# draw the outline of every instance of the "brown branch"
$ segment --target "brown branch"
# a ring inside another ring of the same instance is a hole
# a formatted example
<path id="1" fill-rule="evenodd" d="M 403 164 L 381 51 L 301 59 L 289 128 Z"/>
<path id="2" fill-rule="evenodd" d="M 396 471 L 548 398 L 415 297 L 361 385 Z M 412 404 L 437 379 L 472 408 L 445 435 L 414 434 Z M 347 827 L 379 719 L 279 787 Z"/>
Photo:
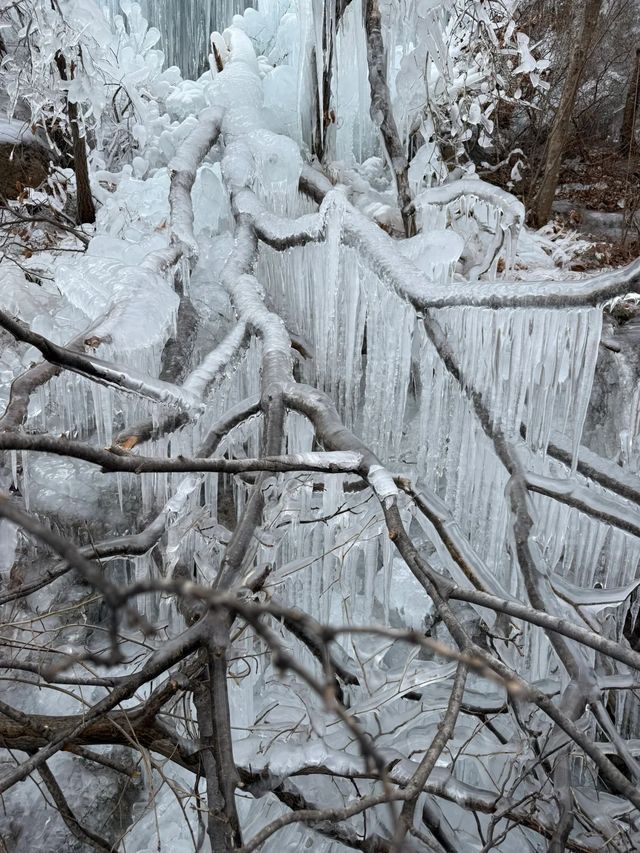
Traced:
<path id="1" fill-rule="evenodd" d="M 359 473 L 362 463 L 355 455 L 335 456 L 326 456 L 322 454 L 290 455 L 237 460 L 221 458 L 210 459 L 177 457 L 173 458 L 158 458 L 133 455 L 116 448 L 103 450 L 85 443 L 45 434 L 0 433 L 0 450 L 21 450 L 41 452 L 78 459 L 101 467 L 104 472 L 125 472 L 139 475 L 149 473 L 171 472 L 196 473 L 213 472 L 231 474 L 251 472 L 281 472 L 314 471 L 321 473 Z"/>
<path id="2" fill-rule="evenodd" d="M 81 133 L 78 104 L 66 96 L 66 107 L 71 131 L 74 166 L 76 178 L 76 193 L 77 215 L 79 223 L 95 223 L 96 213 L 91 190 L 87 153 L 86 138 Z M 60 50 L 55 53 L 55 61 L 60 77 L 64 81 L 73 80 L 75 65 L 73 61 L 69 64 Z"/>
<path id="3" fill-rule="evenodd" d="M 314 809 L 294 811 L 283 815 L 271 822 L 259 832 L 244 846 L 240 848 L 239 853 L 251 853 L 262 845 L 268 838 L 281 829 L 293 823 L 338 822 L 380 805 L 404 800 L 406 796 L 402 790 L 359 799 L 354 803 L 343 808 L 327 809 Z"/>
<path id="4" fill-rule="evenodd" d="M 203 774 L 207 782 L 208 834 L 213 848 L 222 852 L 235 850 L 242 844 L 239 821 L 235 806 L 235 788 L 238 782 L 238 774 L 224 734 L 229 728 L 229 711 L 227 691 L 227 675 L 226 656 L 214 655 L 208 648 L 201 653 L 205 666 L 202 674 L 194 686 L 194 699 L 200 735 L 200 753 Z M 222 670 L 222 681 L 215 669 Z"/>
<path id="5" fill-rule="evenodd" d="M 114 846 L 97 834 L 80 824 L 77 818 L 71 809 L 55 777 L 45 762 L 39 767 L 38 771 L 57 808 L 60 815 L 72 834 L 82 843 L 89 844 L 92 848 L 100 850 L 113 851 Z"/>
<path id="6" fill-rule="evenodd" d="M 376 833 L 361 838 L 356 831 L 348 827 L 344 827 L 334 820 L 314 822 L 310 824 L 313 831 L 342 845 L 367 853 L 391 853 L 391 846 L 389 842 Z M 305 812 L 320 811 L 319 807 L 311 803 L 291 784 L 284 783 L 273 789 L 273 794 L 285 805 L 295 813 L 301 811 Z"/>
<path id="7" fill-rule="evenodd" d="M 79 718 L 75 718 L 62 730 L 54 734 L 50 743 L 40 745 L 36 753 L 13 769 L 4 773 L 0 778 L 0 793 L 3 793 L 18 782 L 26 778 L 43 763 L 71 742 L 78 742 L 81 735 L 120 703 L 132 697 L 140 687 L 157 677 L 184 658 L 200 645 L 202 639 L 200 626 L 196 625 L 174 640 L 166 643 L 139 672 L 134 673 L 89 709 Z M 26 751 L 33 752 L 33 746 L 26 746 Z"/>
<path id="8" fill-rule="evenodd" d="M 422 759 L 412 779 L 405 787 L 407 798 L 403 805 L 394 837 L 393 846 L 394 853 L 401 853 L 405 837 L 413 825 L 414 815 L 418 799 L 438 759 L 449 741 L 453 736 L 456 723 L 461 710 L 468 670 L 467 664 L 459 663 L 457 669 L 453 685 L 444 717 L 438 727 L 437 733 Z"/>
<path id="9" fill-rule="evenodd" d="M 437 610 L 456 643 L 467 653 L 482 661 L 503 679 L 508 690 L 515 695 L 519 695 L 535 704 L 570 738 L 579 746 L 594 763 L 611 786 L 634 805 L 640 809 L 640 789 L 624 776 L 589 737 L 541 691 L 529 684 L 514 671 L 470 640 L 447 604 L 447 589 L 442 593 L 430 567 L 423 561 L 407 534 L 396 505 L 392 504 L 384 509 L 390 537 L 416 578 L 423 586 L 432 599 Z"/>
<path id="10" fill-rule="evenodd" d="M 386 74 L 386 53 L 382 33 L 382 24 L 378 0 L 363 0 L 363 14 L 367 40 L 367 56 L 371 98 L 371 117 L 374 123 L 380 130 L 386 152 L 395 180 L 400 210 L 404 224 L 406 237 L 413 237 L 416 233 L 415 215 L 411 211 L 412 196 L 409 189 L 408 172 L 408 163 L 393 114 L 393 109 Z"/>

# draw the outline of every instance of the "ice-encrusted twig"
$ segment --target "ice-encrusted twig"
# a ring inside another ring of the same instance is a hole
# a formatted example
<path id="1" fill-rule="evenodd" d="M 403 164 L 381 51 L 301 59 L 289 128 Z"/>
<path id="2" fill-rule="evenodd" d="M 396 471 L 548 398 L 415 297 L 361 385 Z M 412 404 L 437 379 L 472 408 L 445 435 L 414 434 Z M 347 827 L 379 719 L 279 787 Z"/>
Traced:
<path id="1" fill-rule="evenodd" d="M 566 479 L 558 479 L 527 472 L 526 477 L 526 483 L 529 490 L 549 497 L 575 508 L 588 515 L 627 532 L 640 538 L 640 513 L 620 501 L 599 493 L 581 484 L 572 478 Z"/>
<path id="2" fill-rule="evenodd" d="M 244 274 L 235 280 L 231 289 L 232 299 L 241 321 L 254 330 L 261 337 L 263 348 L 263 369 L 273 382 L 289 377 L 292 362 L 291 353 L 291 342 L 284 323 L 279 316 L 267 310 L 259 293 L 260 287 L 256 278 L 249 274 Z"/>
<path id="3" fill-rule="evenodd" d="M 73 566 L 81 575 L 84 579 L 102 593 L 107 604 L 116 608 L 120 605 L 120 599 L 117 587 L 101 572 L 97 565 L 88 560 L 77 547 L 43 525 L 35 518 L 18 507 L 14 501 L 9 497 L 0 493 L 0 517 L 5 519 L 25 530 L 46 544 L 63 559 Z"/>
<path id="4" fill-rule="evenodd" d="M 287 630 L 301 641 L 321 664 L 324 664 L 327 652 L 326 645 L 322 640 L 323 632 L 323 626 L 305 612 L 296 608 L 289 608 L 283 607 L 281 619 Z M 346 684 L 359 684 L 356 662 L 339 646 L 330 648 L 329 653 L 332 667 L 339 679 Z M 274 605 L 279 605 L 279 600 L 272 596 L 271 601 Z"/>
<path id="5" fill-rule="evenodd" d="M 514 196 L 500 187 L 477 178 L 463 178 L 458 180 L 425 189 L 418 194 L 412 203 L 415 208 L 419 208 L 425 205 L 447 206 L 464 196 L 472 196 L 489 203 L 502 210 L 509 215 L 511 222 L 519 228 L 524 224 L 525 214 L 524 205 Z"/>
<path id="6" fill-rule="evenodd" d="M 49 359 L 43 363 L 37 364 L 15 378 L 12 383 L 10 397 L 5 411 L 0 420 L 0 429 L 15 429 L 20 427 L 26 419 L 30 397 L 34 390 L 46 384 L 64 368 L 71 369 L 68 364 L 62 364 Z M 73 352 L 82 351 L 86 342 L 94 349 L 108 339 L 126 316 L 129 306 L 121 301 L 112 303 L 106 314 L 99 318 L 88 328 L 71 340 L 63 349 Z M 149 253 L 140 264 L 140 268 L 158 276 L 177 263 L 182 253 L 176 246 Z M 127 296 L 128 303 L 143 295 L 144 299 L 153 298 L 153 281 L 149 278 L 147 288 L 137 287 L 134 293 Z M 105 380 L 105 384 L 112 384 L 129 391 L 122 383 L 122 376 L 113 382 Z M 137 376 L 144 386 L 147 380 Z M 133 391 L 148 396 L 143 390 Z M 130 372 L 118 367 L 120 373 Z M 97 362 L 93 356 L 86 357 Z M 97 376 L 87 376 L 96 380 Z M 140 279 L 145 280 L 143 274 Z"/>
<path id="7" fill-rule="evenodd" d="M 47 361 L 60 367 L 70 370 L 98 383 L 116 388 L 159 402 L 177 405 L 187 409 L 198 408 L 202 403 L 196 396 L 173 384 L 149 377 L 129 368 L 59 346 L 43 336 L 34 332 L 17 319 L 0 310 L 0 326 L 6 329 L 17 339 L 38 349 Z"/>
<path id="8" fill-rule="evenodd" d="M 171 211 L 171 243 L 180 247 L 191 263 L 197 258 L 198 246 L 193 229 L 194 221 L 191 191 L 196 178 L 198 167 L 216 141 L 220 133 L 224 114 L 220 108 L 206 108 L 199 114 L 197 125 L 182 144 L 169 165 L 171 180 L 169 199 Z"/>
<path id="9" fill-rule="evenodd" d="M 373 222 L 347 203 L 344 221 L 345 241 L 359 251 L 364 261 L 403 298 L 410 302 L 420 314 L 432 308 L 461 307 L 470 306 L 496 309 L 509 308 L 567 308 L 603 304 L 618 296 L 640 292 L 640 259 L 618 270 L 607 272 L 578 281 L 538 281 L 453 283 L 445 286 L 436 284 L 428 279 L 417 266 L 399 252 L 395 241 Z M 319 202 L 333 187 L 326 178 L 310 166 L 304 166 L 301 178 L 301 188 Z"/>
<path id="10" fill-rule="evenodd" d="M 640 506 L 640 479 L 628 471 L 613 462 L 602 457 L 582 445 L 578 448 L 576 467 L 577 471 L 585 477 L 599 484 L 608 490 Z M 562 462 L 569 467 L 573 464 L 574 449 L 572 443 L 558 432 L 552 431 L 547 450 L 548 455 Z"/>
<path id="11" fill-rule="evenodd" d="M 273 820 L 257 832 L 252 839 L 239 849 L 239 853 L 252 853 L 262 847 L 267 840 L 282 828 L 295 823 L 308 823 L 312 825 L 316 823 L 325 823 L 329 825 L 335 825 L 349 818 L 376 807 L 405 799 L 404 791 L 397 790 L 362 797 L 342 808 L 311 809 L 286 812 L 279 817 Z"/>
<path id="12" fill-rule="evenodd" d="M 216 458 L 212 459 L 179 457 L 165 458 L 137 456 L 123 451 L 103 450 L 81 442 L 68 440 L 50 435 L 7 432 L 0 435 L 0 450 L 19 450 L 48 453 L 77 459 L 99 466 L 106 472 L 126 472 L 136 474 L 167 472 L 215 472 L 232 474 L 256 471 L 275 472 L 315 471 L 323 473 L 349 473 L 358 474 L 362 471 L 363 459 L 358 451 L 315 452 L 241 459 Z"/>
<path id="13" fill-rule="evenodd" d="M 261 409 L 260 396 L 253 396 L 242 401 L 229 409 L 216 424 L 211 427 L 202 442 L 196 453 L 198 457 L 208 457 L 212 455 L 226 435 L 235 427 L 259 413 Z"/>
<path id="14" fill-rule="evenodd" d="M 463 601 L 490 609 L 559 634 L 584 645 L 638 670 L 640 666 L 640 654 L 624 645 L 579 625 L 564 617 L 557 617 L 518 602 L 493 595 L 474 589 L 469 589 L 456 586 L 446 591 L 450 599 Z"/>
<path id="15" fill-rule="evenodd" d="M 356 452 L 361 460 L 358 473 L 365 478 L 381 501 L 397 497 L 399 492 L 392 475 L 366 445 L 355 435 L 345 427 L 331 399 L 323 392 L 318 389 L 297 383 L 285 386 L 284 395 L 286 404 L 291 408 L 305 415 L 313 424 L 318 439 L 325 448 L 347 452 Z"/>
<path id="16" fill-rule="evenodd" d="M 425 310 L 429 308 L 474 306 L 497 309 L 506 308 L 554 308 L 561 309 L 575 307 L 600 306 L 616 297 L 640 292 L 640 260 L 636 260 L 628 266 L 577 281 L 564 280 L 559 282 L 538 281 L 498 282 L 486 282 L 470 284 L 456 284 L 448 287 L 448 294 L 441 288 L 429 284 L 424 295 L 417 299 L 416 306 Z"/>
<path id="17" fill-rule="evenodd" d="M 478 589 L 507 599 L 518 600 L 508 594 L 485 565 L 461 529 L 459 524 L 443 500 L 437 495 L 422 484 L 421 491 L 416 490 L 410 481 L 403 477 L 397 477 L 396 484 L 412 498 L 420 512 L 430 521 L 451 557 L 458 565 L 469 581 Z"/>
<path id="18" fill-rule="evenodd" d="M 405 792 L 408 796 L 403 805 L 397 824 L 393 840 L 394 850 L 401 850 L 407 833 L 413 825 L 415 810 L 418 799 L 423 792 L 426 783 L 434 769 L 436 763 L 449 741 L 453 736 L 456 724 L 462 708 L 465 687 L 469 668 L 467 664 L 461 662 L 458 665 L 445 714 L 438 727 L 437 732 L 415 771 L 407 781 L 404 787 Z"/>
<path id="19" fill-rule="evenodd" d="M 395 180 L 399 205 L 407 237 L 415 236 L 415 216 L 411 209 L 412 200 L 408 177 L 408 163 L 395 120 L 387 79 L 386 70 L 387 58 L 382 33 L 382 20 L 378 0 L 363 0 L 363 15 L 367 41 L 367 58 L 371 100 L 370 112 L 373 123 L 380 130 L 386 152 Z"/>
<path id="20" fill-rule="evenodd" d="M 247 329 L 245 323 L 238 323 L 219 345 L 209 352 L 198 366 L 193 369 L 179 388 L 189 397 L 203 404 L 207 391 L 219 375 L 228 367 L 247 340 Z M 115 445 L 130 450 L 153 437 L 159 437 L 175 431 L 190 421 L 197 412 L 197 408 L 193 405 L 191 409 L 171 414 L 156 425 L 151 421 L 144 421 L 129 427 L 119 433 L 115 440 Z"/>
<path id="21" fill-rule="evenodd" d="M 276 214 L 268 210 L 265 204 L 261 202 L 252 190 L 244 188 L 233 194 L 233 207 L 237 216 L 246 216 L 250 218 L 258 235 L 263 242 L 278 250 L 305 245 L 311 242 L 317 242 L 323 238 L 324 234 L 325 219 L 321 212 L 303 215 L 293 220 Z"/>

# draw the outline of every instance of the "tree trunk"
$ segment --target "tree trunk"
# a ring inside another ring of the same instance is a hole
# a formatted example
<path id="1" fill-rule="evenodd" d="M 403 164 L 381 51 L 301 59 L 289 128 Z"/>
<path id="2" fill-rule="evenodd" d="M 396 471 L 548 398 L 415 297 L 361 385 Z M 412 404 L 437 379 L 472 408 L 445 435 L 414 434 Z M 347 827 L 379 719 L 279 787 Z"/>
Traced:
<path id="1" fill-rule="evenodd" d="M 371 101 L 370 113 L 373 123 L 379 128 L 390 166 L 394 175 L 397 189 L 398 204 L 404 224 L 406 238 L 416 235 L 415 213 L 411 210 L 412 198 L 408 178 L 408 163 L 394 117 L 386 73 L 385 48 L 382 35 L 382 21 L 378 0 L 363 0 L 363 13 L 367 42 L 368 73 L 370 85 Z"/>
<path id="2" fill-rule="evenodd" d="M 80 132 L 77 104 L 67 99 L 67 111 L 72 137 L 72 148 L 76 181 L 76 192 L 77 220 L 79 224 L 86 223 L 95 223 L 96 215 L 90 184 L 85 139 Z M 65 81 L 69 79 L 67 72 L 67 63 L 64 56 L 58 51 L 55 59 L 61 78 Z M 73 78 L 73 63 L 71 69 L 71 78 Z"/>
<path id="3" fill-rule="evenodd" d="M 335 122 L 336 118 L 331 108 L 331 91 L 333 71 L 333 62 L 338 31 L 345 12 L 352 0 L 327 0 L 324 7 L 323 18 L 322 65 L 323 69 L 321 90 L 315 90 L 315 126 L 312 137 L 312 152 L 319 162 L 323 162 L 326 152 L 328 127 Z M 333 18 L 330 14 L 330 2 L 334 2 Z M 312 61 L 315 65 L 317 58 L 314 54 Z"/>
<path id="4" fill-rule="evenodd" d="M 532 205 L 532 217 L 534 224 L 539 227 L 545 224 L 550 218 L 559 176 L 562 158 L 566 146 L 576 97 L 592 35 L 595 31 L 603 0 L 577 0 L 581 11 L 577 16 L 573 42 L 574 46 L 570 58 L 564 87 L 548 140 L 542 180 Z"/>
<path id="5" fill-rule="evenodd" d="M 634 134 L 636 119 L 640 102 L 640 48 L 636 48 L 635 62 L 627 94 L 620 133 L 619 142 L 620 152 L 626 155 L 630 154 L 634 144 Z"/>

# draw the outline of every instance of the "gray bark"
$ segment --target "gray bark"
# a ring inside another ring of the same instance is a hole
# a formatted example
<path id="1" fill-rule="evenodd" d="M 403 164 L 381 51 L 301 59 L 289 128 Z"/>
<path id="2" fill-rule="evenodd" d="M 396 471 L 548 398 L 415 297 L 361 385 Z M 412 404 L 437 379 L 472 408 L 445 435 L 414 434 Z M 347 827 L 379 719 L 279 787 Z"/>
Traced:
<path id="1" fill-rule="evenodd" d="M 542 180 L 532 204 L 532 219 L 539 228 L 550 219 L 562 161 L 569 134 L 574 106 L 591 39 L 595 31 L 603 0 L 581 0 L 578 4 L 573 41 L 573 48 L 570 58 L 564 87 L 556 114 L 553 121 L 547 145 Z"/>

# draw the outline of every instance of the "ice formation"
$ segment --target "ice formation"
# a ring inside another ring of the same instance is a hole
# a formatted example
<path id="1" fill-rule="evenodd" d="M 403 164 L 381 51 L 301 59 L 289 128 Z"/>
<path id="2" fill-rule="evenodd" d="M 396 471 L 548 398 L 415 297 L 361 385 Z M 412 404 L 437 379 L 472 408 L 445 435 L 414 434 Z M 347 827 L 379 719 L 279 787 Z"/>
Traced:
<path id="1" fill-rule="evenodd" d="M 486 591 L 516 601 L 528 600 L 515 553 L 507 474 L 471 403 L 472 392 L 481 395 L 494 427 L 516 447 L 530 479 L 535 548 L 545 579 L 563 602 L 560 615 L 612 635 L 624 621 L 640 564 L 640 520 L 626 496 L 584 472 L 582 438 L 598 354 L 603 300 L 621 294 L 638 273 L 558 283 L 550 260 L 540 280 L 510 281 L 519 253 L 528 251 L 520 204 L 471 175 L 438 187 L 442 172 L 434 153 L 411 178 L 422 188 L 414 199 L 424 231 L 401 245 L 354 203 L 357 193 L 375 183 L 379 141 L 369 114 L 360 3 L 349 6 L 337 40 L 337 75 L 332 84 L 340 120 L 326 128 L 330 150 L 353 180 L 334 187 L 304 165 L 300 147 L 310 130 L 299 108 L 315 84 L 307 59 L 322 41 L 323 3 L 261 0 L 210 42 L 223 57 L 224 71 L 203 62 L 201 34 L 225 25 L 248 4 L 229 0 L 204 5 L 147 1 L 144 11 L 166 33 L 178 31 L 167 52 L 197 79 L 161 78 L 162 98 L 141 108 L 136 159 L 121 172 L 95 171 L 96 191 L 104 202 L 88 251 L 77 260 L 55 262 L 55 283 L 37 290 L 15 269 L 0 279 L 3 308 L 55 343 L 93 340 L 92 364 L 122 381 L 116 390 L 66 370 L 32 395 L 26 428 L 111 445 L 122 430 L 144 423 L 147 454 L 176 458 L 206 452 L 238 458 L 259 456 L 265 376 L 284 383 L 289 402 L 283 451 L 306 463 L 340 464 L 357 473 L 366 460 L 356 447 L 319 456 L 311 420 L 295 410 L 295 381 L 330 396 L 343 423 L 379 458 L 365 470 L 369 489 L 355 490 L 356 474 L 323 476 L 312 472 L 264 477 L 264 522 L 243 564 L 247 579 L 269 569 L 266 595 L 336 625 L 390 624 L 424 630 L 432 618 L 430 601 L 389 540 L 379 502 L 398 497 L 392 474 L 410 476 Z M 103 563 L 114 578 L 172 577 L 177 571 L 210 585 L 220 569 L 230 535 L 229 492 L 239 513 L 250 498 L 252 482 L 211 473 L 101 476 L 77 462 L 17 451 L 12 476 L 30 508 L 77 540 L 77 521 L 115 519 L 107 537 L 166 524 L 166 546 L 125 558 L 116 552 Z M 258 639 L 246 633 L 236 640 L 229 688 L 237 762 L 276 779 L 313 766 L 364 769 L 360 753 L 345 729 L 328 720 L 318 698 L 293 675 L 281 680 Z M 360 683 L 351 687 L 351 710 L 390 762 L 396 781 L 416 771 L 407 754 L 420 752 L 436 732 L 456 668 L 383 638 L 345 634 L 335 649 L 355 669 Z M 477 99 L 484 72 L 476 68 L 464 87 L 457 72 L 461 51 L 444 4 L 406 0 L 399 15 L 383 3 L 399 123 L 406 128 L 416 121 L 414 66 L 428 50 L 428 85 L 447 89 L 451 126 L 489 125 L 490 99 Z M 445 756 L 428 781 L 462 849 L 473 850 L 474 819 L 455 800 L 498 797 L 519 754 L 532 758 L 518 732 L 500 724 L 502 744 L 465 714 L 451 748 L 467 743 L 453 769 Z M 156 849 L 155 831 L 168 850 L 192 850 L 194 823 L 154 772 L 148 771 L 147 788 L 159 785 L 152 807 L 140 798 L 122 844 L 135 853 Z M 518 645 L 500 647 L 503 658 L 553 694 L 567 685 L 544 635 L 525 629 Z M 461 585 L 469 583 L 429 518 L 409 499 L 399 499 L 401 515 L 426 559 Z M 181 335 L 180 312 L 188 299 L 198 316 L 187 376 L 163 377 L 165 344 Z M 272 838 L 264 849 L 342 850 L 342 846 L 295 824 Z M 284 809 L 274 796 L 237 798 L 247 838 Z M 148 594 L 140 608 L 174 637 L 185 625 L 173 599 Z M 461 382 L 451 376 L 424 327 L 425 312 L 435 316 L 459 362 Z M 311 775 L 301 783 L 310 800 L 350 795 L 348 783 Z M 474 675 L 466 693 L 469 706 L 500 711 L 504 698 Z M 3 380 L 24 371 L 37 355 L 25 349 L 0 361 Z M 327 194 L 319 209 L 297 190 L 301 174 Z M 636 700 L 618 698 L 617 717 L 629 724 L 637 719 Z M 165 260 L 177 246 L 187 249 L 179 265 L 180 293 Z M 533 834 L 520 827 L 500 849 L 517 850 Z M 81 787 L 64 756 L 52 763 L 63 779 Z M 521 74 L 541 70 L 520 40 Z M 66 649 L 86 642 L 80 629 L 61 629 Z M 55 693 L 55 706 L 61 713 L 79 710 L 70 697 Z M 252 221 L 267 245 L 257 243 L 233 216 Z M 389 814 L 374 808 L 368 828 L 384 830 Z M 234 427 L 219 440 L 208 432 L 225 417 Z M 36 606 L 55 610 L 56 594 L 37 593 Z M 405 34 L 421 26 L 425 42 L 410 46 Z M 171 765 L 174 784 L 190 789 L 183 770 Z M 36 850 L 43 838 L 34 826 L 24 842 Z M 19 544 L 3 522 L 3 549 Z M 380 205 L 394 206 L 393 193 L 380 186 Z M 303 341 L 305 354 L 294 360 L 290 340 Z M 590 595 L 596 583 L 608 590 L 608 600 Z M 161 428 L 179 416 L 189 429 Z M 306 665 L 317 666 L 310 653 L 296 649 Z M 133 4 L 120 4 L 128 17 L 140 14 Z M 549 803 L 540 806 L 550 824 L 555 814 Z M 14 685 L 10 692 L 18 705 L 26 696 Z M 496 616 L 479 606 L 474 613 L 488 620 Z M 579 796 L 593 797 L 586 777 Z M 616 814 L 614 797 L 602 813 Z M 375 788 L 364 779 L 361 794 Z"/>

